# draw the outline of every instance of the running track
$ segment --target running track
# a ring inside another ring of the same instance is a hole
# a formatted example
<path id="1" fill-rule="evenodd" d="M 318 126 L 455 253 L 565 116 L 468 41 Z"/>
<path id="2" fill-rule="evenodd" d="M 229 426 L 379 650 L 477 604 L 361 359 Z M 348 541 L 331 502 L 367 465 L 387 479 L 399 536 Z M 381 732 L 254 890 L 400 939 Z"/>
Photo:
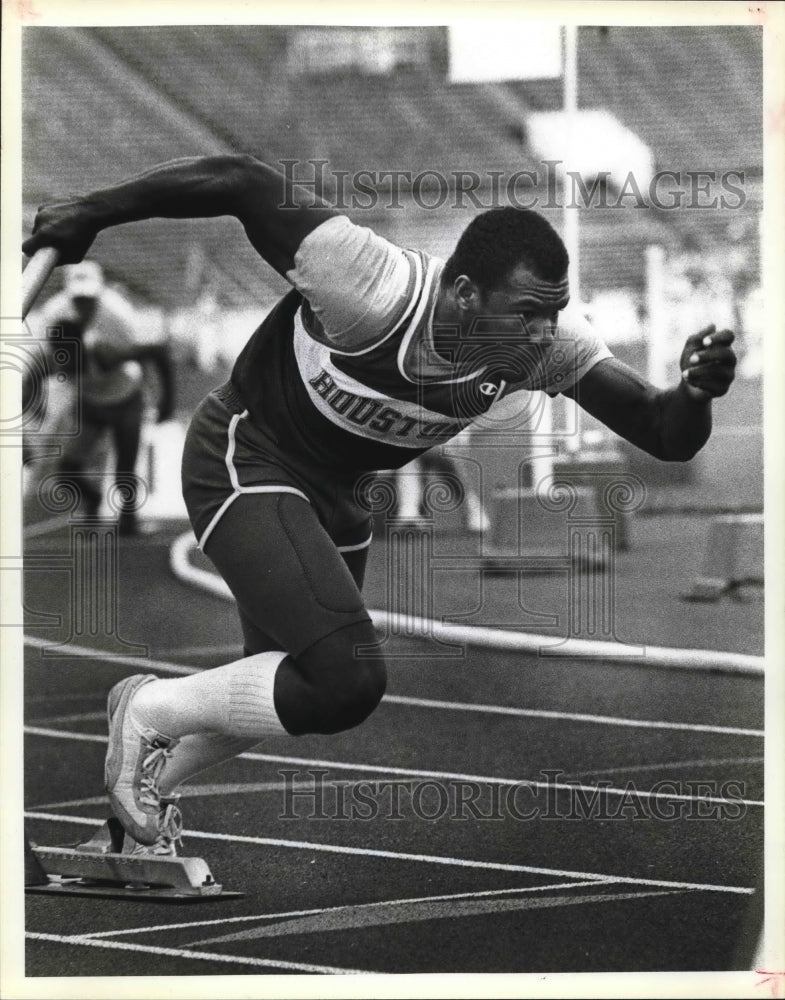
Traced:
<path id="1" fill-rule="evenodd" d="M 393 637 L 388 646 L 390 693 L 374 717 L 353 733 L 270 743 L 198 777 L 183 795 L 187 852 L 205 856 L 218 880 L 247 894 L 242 899 L 191 906 L 40 897 L 27 898 L 27 976 L 215 975 L 472 972 L 696 971 L 750 968 L 759 925 L 762 836 L 763 687 L 760 676 L 655 669 L 476 649 L 441 657 L 427 639 Z M 71 642 L 70 656 L 44 656 L 44 648 L 68 638 L 67 626 L 41 625 L 41 609 L 70 620 L 69 590 L 59 573 L 28 573 L 26 603 L 31 612 L 25 656 L 26 830 L 38 843 L 69 843 L 90 832 L 107 814 L 101 790 L 106 692 L 121 676 L 147 669 L 168 676 L 225 662 L 239 652 L 237 626 L 229 603 L 175 579 L 168 568 L 172 531 L 122 545 L 118 633 L 126 643 L 148 644 L 147 660 L 132 648 L 119 657 L 100 636 Z M 31 552 L 65 548 L 67 533 L 57 530 L 30 541 Z"/>

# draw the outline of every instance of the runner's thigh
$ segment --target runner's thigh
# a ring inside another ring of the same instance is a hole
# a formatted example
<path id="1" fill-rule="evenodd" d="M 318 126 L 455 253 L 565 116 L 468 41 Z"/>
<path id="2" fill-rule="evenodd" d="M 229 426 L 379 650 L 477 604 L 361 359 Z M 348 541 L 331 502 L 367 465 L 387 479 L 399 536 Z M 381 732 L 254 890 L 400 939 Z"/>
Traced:
<path id="1" fill-rule="evenodd" d="M 296 656 L 327 635 L 351 623 L 368 619 L 361 594 L 346 563 L 322 526 L 310 502 L 292 493 L 242 493 L 224 512 L 205 545 L 205 551 L 229 586 L 239 606 L 247 645 L 254 640 L 252 647 L 271 639 L 277 648 Z"/>
<path id="2" fill-rule="evenodd" d="M 242 608 L 238 607 L 238 611 L 243 635 L 245 655 L 250 655 L 280 649 L 280 645 L 271 637 L 256 626 L 250 617 L 243 612 Z M 358 551 L 342 552 L 341 555 L 353 578 L 358 588 L 362 590 L 369 549 L 366 547 Z"/>

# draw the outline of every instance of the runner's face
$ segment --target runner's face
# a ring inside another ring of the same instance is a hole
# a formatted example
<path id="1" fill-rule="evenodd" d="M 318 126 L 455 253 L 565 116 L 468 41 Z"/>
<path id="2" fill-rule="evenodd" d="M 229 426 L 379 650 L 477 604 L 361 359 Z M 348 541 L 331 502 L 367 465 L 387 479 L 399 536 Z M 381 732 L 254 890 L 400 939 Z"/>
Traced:
<path id="1" fill-rule="evenodd" d="M 498 330 L 505 343 L 510 343 L 510 336 L 520 340 L 521 346 L 539 344 L 554 338 L 556 331 L 559 311 L 566 306 L 569 296 L 543 304 L 541 295 L 532 295 L 533 286 L 542 286 L 542 281 L 537 279 L 525 265 L 519 264 L 489 292 L 484 293 L 481 311 L 484 321 Z"/>
<path id="2" fill-rule="evenodd" d="M 537 277 L 523 264 L 519 264 L 489 289 L 483 288 L 465 275 L 459 276 L 450 292 L 450 300 L 457 305 L 460 318 L 460 344 L 456 347 L 453 338 L 439 332 L 435 327 L 437 351 L 454 361 L 462 369 L 484 368 L 511 382 L 525 382 L 535 371 L 542 358 L 543 349 L 557 336 L 558 313 L 568 304 L 569 294 L 566 274 L 560 282 L 552 283 Z"/>
<path id="3" fill-rule="evenodd" d="M 543 349 L 556 338 L 559 311 L 566 306 L 569 296 L 566 279 L 556 284 L 545 282 L 534 275 L 523 265 L 517 265 L 489 291 L 481 291 L 468 338 L 471 343 L 465 351 L 465 360 L 470 365 L 486 364 L 489 372 L 512 383 L 527 382 L 534 375 L 542 358 Z"/>

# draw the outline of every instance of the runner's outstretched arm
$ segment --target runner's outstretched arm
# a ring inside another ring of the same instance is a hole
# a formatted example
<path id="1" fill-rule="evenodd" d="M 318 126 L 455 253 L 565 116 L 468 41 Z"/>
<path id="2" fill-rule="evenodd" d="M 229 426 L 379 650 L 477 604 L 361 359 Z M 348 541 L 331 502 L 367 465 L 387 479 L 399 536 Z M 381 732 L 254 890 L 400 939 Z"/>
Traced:
<path id="1" fill-rule="evenodd" d="M 99 231 L 116 225 L 153 218 L 196 218 L 230 216 L 239 219 L 255 249 L 275 270 L 284 276 L 294 265 L 294 256 L 304 237 L 323 222 L 338 214 L 313 192 L 293 184 L 286 176 L 249 154 L 224 155 L 178 159 L 162 164 L 117 185 L 91 192 L 78 198 L 49 203 L 39 208 L 31 237 L 26 240 L 22 249 L 29 256 L 41 247 L 52 246 L 60 251 L 60 265 L 82 261 Z"/>
<path id="2" fill-rule="evenodd" d="M 687 461 L 693 458 L 710 437 L 712 425 L 711 400 L 725 394 L 734 379 L 736 360 L 732 347 L 734 334 L 727 330 L 717 331 L 713 325 L 687 339 L 680 360 L 682 379 L 675 388 L 659 390 L 628 366 L 614 358 L 599 361 L 576 385 L 564 393 L 620 436 L 657 458 L 666 461 Z"/>

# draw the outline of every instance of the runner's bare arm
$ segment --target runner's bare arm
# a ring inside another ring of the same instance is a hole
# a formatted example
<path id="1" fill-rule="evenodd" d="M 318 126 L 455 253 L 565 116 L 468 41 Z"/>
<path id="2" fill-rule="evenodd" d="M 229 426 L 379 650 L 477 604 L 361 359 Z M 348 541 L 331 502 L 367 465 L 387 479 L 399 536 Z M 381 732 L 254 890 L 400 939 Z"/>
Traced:
<path id="1" fill-rule="evenodd" d="M 726 393 L 734 377 L 736 360 L 732 347 L 733 333 L 726 330 L 716 332 L 712 326 L 687 339 L 681 358 L 682 381 L 675 388 L 667 390 L 657 389 L 627 365 L 614 358 L 601 360 L 571 389 L 564 392 L 585 410 L 623 438 L 657 458 L 666 461 L 687 461 L 693 458 L 710 437 L 712 425 L 711 400 Z"/>
<path id="2" fill-rule="evenodd" d="M 156 217 L 171 218 L 235 217 L 241 222 L 252 245 L 275 270 L 284 275 L 294 266 L 294 256 L 304 237 L 326 220 L 338 214 L 312 192 L 291 183 L 287 177 L 250 155 L 239 154 L 178 159 L 160 165 L 115 186 L 91 192 L 81 197 L 46 204 L 39 209 L 31 237 L 21 247 L 28 256 L 46 245 L 60 250 L 60 263 L 75 263 L 82 260 L 99 232 L 113 226 Z"/>

